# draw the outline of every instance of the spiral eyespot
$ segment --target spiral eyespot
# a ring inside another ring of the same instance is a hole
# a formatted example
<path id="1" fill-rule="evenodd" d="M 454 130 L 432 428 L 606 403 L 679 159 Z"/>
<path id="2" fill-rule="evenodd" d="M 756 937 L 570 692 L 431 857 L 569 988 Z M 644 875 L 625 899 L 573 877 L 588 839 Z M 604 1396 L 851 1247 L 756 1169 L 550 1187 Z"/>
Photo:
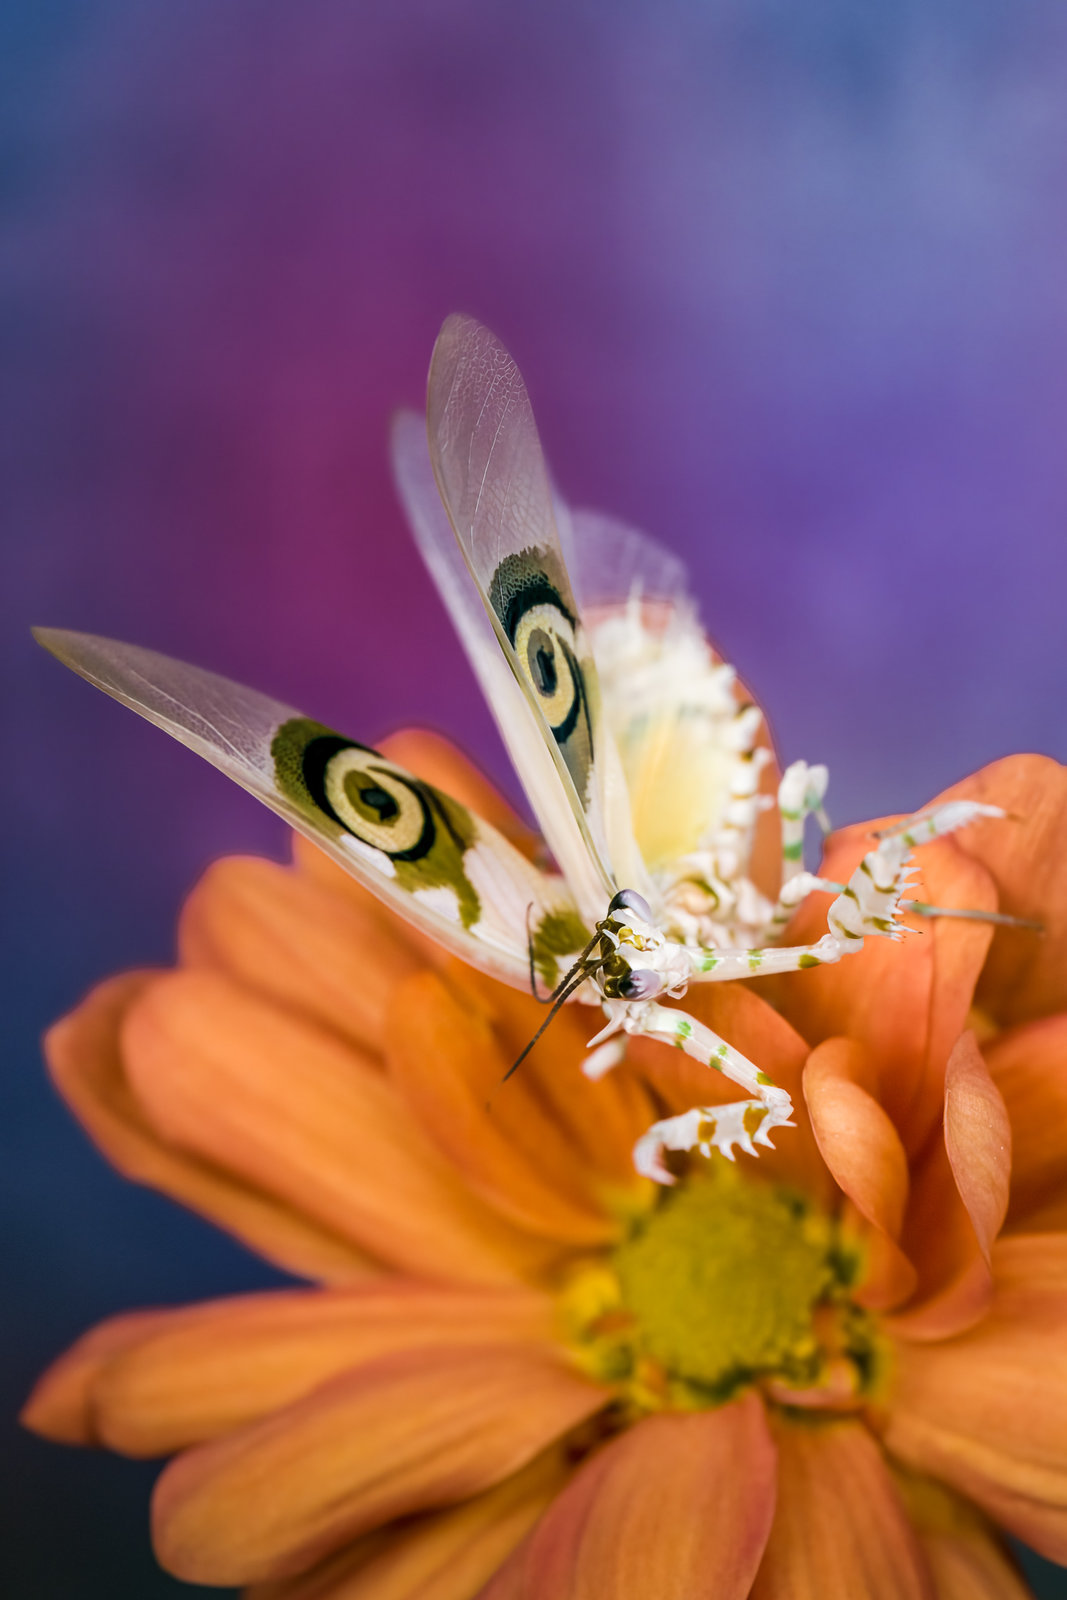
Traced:
<path id="1" fill-rule="evenodd" d="M 424 800 L 415 788 L 356 746 L 339 751 L 327 760 L 322 771 L 322 789 L 330 811 L 346 830 L 370 845 L 392 856 L 410 856 L 412 851 L 420 853 L 432 844 L 433 824 Z"/>
<path id="2" fill-rule="evenodd" d="M 653 919 L 652 911 L 647 902 L 640 894 L 633 890 L 625 889 L 617 892 L 612 898 L 609 904 L 608 911 L 609 916 L 621 910 L 631 910 L 640 918 L 646 922 L 651 923 Z"/>
<path id="3" fill-rule="evenodd" d="M 349 834 L 396 861 L 414 863 L 428 856 L 439 833 L 427 788 L 399 770 L 372 749 L 324 731 L 306 740 L 299 751 L 300 774 L 311 802 Z M 302 723 L 287 724 L 293 744 L 299 739 Z"/>
<path id="4" fill-rule="evenodd" d="M 514 643 L 520 666 L 535 692 L 545 718 L 556 737 L 565 738 L 574 724 L 581 702 L 580 682 L 567 619 L 550 605 L 535 606 L 519 620 Z"/>

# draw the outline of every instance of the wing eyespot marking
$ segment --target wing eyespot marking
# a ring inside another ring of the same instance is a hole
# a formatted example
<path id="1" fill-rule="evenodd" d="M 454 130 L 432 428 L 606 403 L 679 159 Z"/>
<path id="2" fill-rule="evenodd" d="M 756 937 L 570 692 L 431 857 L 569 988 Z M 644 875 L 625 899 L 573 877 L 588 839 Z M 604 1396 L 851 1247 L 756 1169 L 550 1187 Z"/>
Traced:
<path id="1" fill-rule="evenodd" d="M 552 570 L 556 564 L 551 552 L 530 549 L 506 556 L 495 571 L 489 589 L 489 601 L 513 649 L 518 668 L 531 690 L 582 798 L 587 795 L 593 764 L 593 742 L 586 673 L 579 655 L 579 623 L 565 596 L 566 574 Z"/>
<path id="2" fill-rule="evenodd" d="M 410 893 L 447 887 L 455 897 L 457 919 L 469 930 L 480 920 L 481 901 L 463 865 L 466 852 L 476 844 L 477 826 L 471 814 L 457 802 L 393 764 L 372 748 L 345 738 L 311 719 L 298 718 L 281 725 L 272 742 L 276 779 L 282 792 L 323 831 L 347 834 L 387 857 L 400 885 Z"/>

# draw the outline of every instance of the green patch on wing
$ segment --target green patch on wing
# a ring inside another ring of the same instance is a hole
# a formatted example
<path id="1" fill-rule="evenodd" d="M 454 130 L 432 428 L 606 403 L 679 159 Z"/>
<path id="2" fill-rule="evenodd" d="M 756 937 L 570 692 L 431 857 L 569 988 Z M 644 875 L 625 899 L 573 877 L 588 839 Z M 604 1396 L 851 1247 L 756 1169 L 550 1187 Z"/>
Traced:
<path id="1" fill-rule="evenodd" d="M 532 950 L 535 969 L 547 988 L 554 989 L 559 979 L 561 959 L 575 957 L 589 941 L 589 933 L 579 915 L 573 910 L 549 911 L 540 921 L 532 935 Z"/>
<path id="2" fill-rule="evenodd" d="M 304 755 L 313 741 L 322 738 L 340 739 L 336 731 L 312 719 L 301 717 L 292 719 L 279 726 L 271 742 L 271 756 L 274 762 L 275 779 L 279 789 L 293 804 L 319 828 L 333 838 L 339 837 L 344 830 L 316 801 L 309 790 L 304 773 Z"/>
<path id="3" fill-rule="evenodd" d="M 429 785 L 419 784 L 440 824 L 437 828 L 433 846 L 427 854 L 414 861 L 394 860 L 397 879 L 412 894 L 418 889 L 447 888 L 455 893 L 461 922 L 464 928 L 470 929 L 479 921 L 481 910 L 479 896 L 467 876 L 463 865 L 466 852 L 476 844 L 477 830 L 474 818 L 463 806 Z"/>

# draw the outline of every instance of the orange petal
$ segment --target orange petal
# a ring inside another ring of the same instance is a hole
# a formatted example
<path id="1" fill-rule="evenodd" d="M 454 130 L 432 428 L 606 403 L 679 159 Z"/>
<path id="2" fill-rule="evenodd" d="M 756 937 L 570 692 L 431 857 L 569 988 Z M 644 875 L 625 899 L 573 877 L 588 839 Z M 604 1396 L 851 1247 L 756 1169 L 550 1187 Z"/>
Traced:
<path id="1" fill-rule="evenodd" d="M 436 1354 L 441 1348 L 470 1342 L 472 1327 L 486 1342 L 555 1345 L 553 1311 L 548 1299 L 531 1291 L 443 1289 L 400 1280 L 351 1290 L 278 1292 L 218 1301 L 165 1314 L 127 1349 L 102 1361 L 90 1392 L 98 1437 L 112 1448 L 133 1456 L 162 1456 L 253 1422 L 303 1397 L 323 1382 L 389 1353 L 418 1348 Z"/>
<path id="2" fill-rule="evenodd" d="M 899 1137 L 889 1117 L 862 1085 L 869 1075 L 869 1061 L 862 1047 L 850 1040 L 832 1039 L 817 1047 L 808 1059 L 803 1078 L 803 1090 L 814 1134 L 830 1173 L 869 1226 L 861 1231 L 866 1246 L 867 1270 L 858 1298 L 871 1309 L 884 1309 L 906 1299 L 915 1289 L 917 1273 L 897 1243 L 908 1195 L 908 1161 Z"/>
<path id="3" fill-rule="evenodd" d="M 392 985 L 422 964 L 397 919 L 388 925 L 374 905 L 334 891 L 306 875 L 269 861 L 249 858 L 227 858 L 212 865 L 186 901 L 179 927 L 179 947 L 183 965 L 220 970 L 255 991 L 371 1050 L 379 1049 L 383 1036 Z"/>
<path id="4" fill-rule="evenodd" d="M 913 1173 L 913 1185 L 903 1242 L 919 1273 L 919 1290 L 914 1306 L 895 1317 L 891 1326 L 896 1337 L 916 1340 L 941 1339 L 962 1331 L 983 1316 L 991 1298 L 990 1249 L 1005 1216 L 1011 1167 L 1011 1132 L 1003 1102 L 971 1034 L 962 1035 L 946 1069 L 943 1137 L 934 1137 Z"/>
<path id="5" fill-rule="evenodd" d="M 30 1430 L 54 1441 L 75 1445 L 97 1445 L 101 1443 L 92 1408 L 92 1390 L 99 1373 L 109 1360 L 138 1342 L 175 1314 L 168 1311 L 147 1310 L 124 1314 L 107 1320 L 85 1334 L 49 1367 L 35 1385 L 20 1414 L 19 1421 Z"/>
<path id="6" fill-rule="evenodd" d="M 984 865 L 997 884 L 1000 909 L 1011 914 L 1040 920 L 1045 931 L 1040 935 L 1025 929 L 997 929 L 979 987 L 978 1002 L 1004 1026 L 1048 1015 L 1064 1008 L 1064 970 L 1067 963 L 1067 854 L 1062 847 L 1067 830 L 1067 767 L 1041 755 L 1018 755 L 993 763 L 946 793 L 1002 806 L 1015 820 L 982 820 L 958 834 L 959 847 Z"/>
<path id="7" fill-rule="evenodd" d="M 986 1313 L 992 1296 L 992 1276 L 971 1219 L 960 1196 L 941 1133 L 936 1134 L 923 1160 L 912 1171 L 912 1188 L 901 1244 L 918 1271 L 918 1288 L 910 1307 L 889 1317 L 886 1326 L 898 1339 L 937 1340 L 946 1338 L 974 1324 Z"/>
<path id="8" fill-rule="evenodd" d="M 564 1451 L 555 1447 L 494 1488 L 445 1511 L 430 1514 L 367 1537 L 307 1574 L 254 1586 L 246 1592 L 246 1600 L 471 1600 L 508 1556 L 565 1483 L 569 1472 Z"/>
<path id="9" fill-rule="evenodd" d="M 962 1033 L 949 1058 L 945 1084 L 944 1131 L 946 1149 L 956 1185 L 969 1214 L 982 1255 L 989 1261 L 992 1244 L 1000 1230 L 1007 1211 L 1012 1158 L 1011 1129 L 1003 1099 L 993 1081 L 972 1032 Z"/>
<path id="10" fill-rule="evenodd" d="M 759 992 L 743 983 L 692 984 L 683 1003 L 685 1009 L 736 1048 L 792 1096 L 795 1108 L 802 1105 L 802 1071 L 809 1051 L 803 1039 Z M 743 1096 L 737 1085 L 678 1051 L 644 1041 L 636 1041 L 631 1050 L 656 1094 L 663 1099 L 668 1113 L 681 1113 L 696 1105 L 725 1103 Z M 762 1175 L 801 1188 L 821 1203 L 828 1204 L 836 1194 L 816 1144 L 806 1115 L 798 1114 L 796 1129 L 783 1129 L 775 1135 L 775 1150 L 762 1150 L 758 1161 Z"/>
<path id="11" fill-rule="evenodd" d="M 1002 1300 L 1008 1295 L 1017 1315 L 1022 1316 L 1028 1301 L 1040 1312 L 1045 1305 L 1048 1296 L 1067 1293 L 1067 1233 L 1042 1233 L 1016 1234 L 998 1239 L 993 1251 L 994 1276 L 998 1297 Z"/>
<path id="12" fill-rule="evenodd" d="M 1067 1561 L 1067 1363 L 1064 1359 L 1064 1329 L 1067 1324 L 1067 1300 L 1062 1281 L 1067 1268 L 1067 1239 L 1053 1249 L 1047 1235 L 1041 1246 L 1018 1249 L 1015 1241 L 1002 1241 L 993 1251 L 998 1280 L 994 1307 L 983 1322 L 966 1334 L 941 1343 L 903 1345 L 897 1350 L 895 1388 L 886 1429 L 886 1444 L 914 1469 L 943 1480 L 974 1501 L 1011 1532 L 1057 1562 Z M 1059 1261 L 1053 1276 L 1060 1280 L 1051 1290 L 1028 1276 L 1049 1253 Z"/>
<path id="13" fill-rule="evenodd" d="M 857 1422 L 801 1424 L 782 1418 L 773 1429 L 779 1452 L 778 1504 L 765 1555 L 751 1592 L 751 1600 L 909 1600 L 935 1600 L 932 1582 L 914 1531 L 906 1515 L 880 1449 L 865 1427 Z"/>
<path id="14" fill-rule="evenodd" d="M 1064 1137 L 1067 1113 L 1067 1014 L 1016 1027 L 983 1047 L 989 1069 L 1005 1103 L 1012 1131 L 1012 1174 L 1008 1226 L 1028 1230 L 1067 1229 L 1067 1141 Z"/>
<path id="15" fill-rule="evenodd" d="M 1004 1545 L 989 1532 L 975 1529 L 963 1534 L 932 1534 L 921 1538 L 922 1549 L 933 1576 L 938 1600 L 1032 1600 L 1032 1593 Z"/>
<path id="16" fill-rule="evenodd" d="M 584 1173 L 588 1187 L 611 1203 L 615 1195 L 641 1186 L 633 1168 L 632 1147 L 657 1116 L 649 1096 L 636 1072 L 624 1064 L 593 1083 L 581 1071 L 590 1039 L 604 1023 L 599 1010 L 576 1003 L 565 1007 L 504 1092 L 494 1102 L 494 1117 L 508 1112 L 508 1098 L 519 1082 L 566 1141 L 572 1172 Z M 545 1009 L 529 996 L 456 964 L 449 969 L 449 982 L 454 992 L 468 995 L 491 1022 L 508 1065 L 513 1062 L 545 1019 Z M 508 1124 L 509 1136 L 537 1157 L 537 1142 L 522 1116 L 511 1116 Z"/>
<path id="17" fill-rule="evenodd" d="M 910 1519 L 915 1526 L 926 1561 L 933 1575 L 938 1600 L 1032 1600 L 1030 1595 L 1004 1545 L 975 1506 L 934 1480 L 899 1470 L 894 1474 Z"/>
<path id="18" fill-rule="evenodd" d="M 766 981 L 777 1004 L 812 1045 L 836 1034 L 855 1038 L 870 1050 L 879 1072 L 876 1097 L 886 1106 L 910 1153 L 920 1149 L 939 1115 L 944 1067 L 950 1047 L 962 1029 L 991 935 L 990 927 L 966 920 L 906 918 L 915 931 L 901 942 L 870 938 L 859 952 L 836 963 Z M 954 836 L 923 846 L 916 856 L 922 872 L 922 896 L 932 903 L 975 909 L 993 908 L 996 898 L 992 883 L 976 862 L 958 850 Z M 832 879 L 844 882 L 872 845 L 871 830 L 883 824 L 869 822 L 842 830 L 830 839 L 821 872 Z M 783 944 L 809 942 L 825 932 L 828 901 L 822 894 L 807 900 L 789 925 Z"/>
<path id="19" fill-rule="evenodd" d="M 661 1414 L 641 1421 L 592 1457 L 547 1512 L 535 1530 L 485 1590 L 480 1600 L 652 1600 L 739 1600 L 747 1596 L 768 1535 L 774 1504 L 775 1455 L 762 1405 L 753 1394 L 729 1407 L 682 1416 Z"/>
<path id="20" fill-rule="evenodd" d="M 388 1059 L 391 1075 L 425 1131 L 478 1194 L 520 1227 L 575 1245 L 593 1246 L 609 1242 L 618 1231 L 584 1187 L 573 1149 L 530 1092 L 528 1079 L 501 1083 L 509 1065 L 482 1014 L 458 1002 L 437 974 L 424 972 L 404 983 L 397 993 L 389 1031 Z"/>
<path id="21" fill-rule="evenodd" d="M 837 1183 L 867 1219 L 894 1239 L 899 1235 L 908 1193 L 908 1163 L 900 1138 L 887 1114 L 862 1086 L 865 1071 L 862 1048 L 850 1039 L 830 1039 L 816 1049 L 808 1058 L 803 1077 L 803 1089 L 819 1149 Z"/>
<path id="22" fill-rule="evenodd" d="M 352 1045 L 246 993 L 218 974 L 185 972 L 158 980 L 129 1014 L 122 1032 L 130 1079 L 141 1102 L 165 1139 L 230 1169 L 318 1223 L 416 1276 L 486 1282 L 508 1280 L 544 1261 L 544 1251 L 496 1217 L 470 1195 L 413 1123 L 393 1090 Z"/>
<path id="23" fill-rule="evenodd" d="M 914 918 L 932 947 L 932 978 L 924 1066 L 914 1103 L 901 1113 L 908 1148 L 917 1150 L 920 1140 L 938 1124 L 942 1110 L 944 1073 L 951 1052 L 964 1028 L 993 936 L 993 925 L 966 920 Z M 995 885 L 983 867 L 958 846 L 966 829 L 939 843 L 945 848 L 929 852 L 925 846 L 916 853 L 922 874 L 919 894 L 930 903 L 976 910 L 994 910 L 998 906 Z"/>
<path id="24" fill-rule="evenodd" d="M 518 1470 L 555 1439 L 603 1406 L 610 1393 L 538 1352 L 474 1345 L 439 1351 L 432 1362 L 418 1349 L 389 1356 L 320 1387 L 308 1397 L 257 1425 L 185 1453 L 166 1469 L 156 1485 L 153 1522 L 156 1551 L 163 1566 L 185 1580 L 223 1586 L 297 1574 L 359 1535 L 396 1518 L 455 1503 L 487 1489 Z"/>
<path id="25" fill-rule="evenodd" d="M 45 1038 L 45 1053 L 56 1087 L 108 1160 L 126 1177 L 160 1190 L 230 1232 L 269 1260 L 301 1276 L 328 1281 L 352 1280 L 373 1270 L 370 1260 L 352 1241 L 301 1216 L 267 1192 L 161 1140 L 128 1085 L 120 1045 L 120 1030 L 129 1008 L 167 978 L 160 974 L 130 973 L 100 984 L 75 1011 L 55 1025 Z"/>
<path id="26" fill-rule="evenodd" d="M 847 1234 L 853 1233 L 860 1247 L 864 1263 L 862 1277 L 852 1295 L 857 1303 L 872 1311 L 886 1312 L 902 1305 L 913 1296 L 917 1283 L 917 1274 L 914 1265 L 896 1241 L 865 1218 L 853 1206 L 851 1202 L 847 1202 L 840 1213 Z"/>

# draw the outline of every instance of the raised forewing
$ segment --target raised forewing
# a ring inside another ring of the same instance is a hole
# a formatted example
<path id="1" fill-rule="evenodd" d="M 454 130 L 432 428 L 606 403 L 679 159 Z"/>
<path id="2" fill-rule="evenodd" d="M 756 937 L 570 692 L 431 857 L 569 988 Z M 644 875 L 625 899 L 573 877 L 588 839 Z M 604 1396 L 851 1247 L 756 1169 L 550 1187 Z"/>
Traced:
<path id="1" fill-rule="evenodd" d="M 545 982 L 552 983 L 554 963 L 582 947 L 587 937 L 563 880 L 540 871 L 493 827 L 444 793 L 369 748 L 265 696 L 210 673 L 133 646 L 85 634 L 43 629 L 34 631 L 39 642 L 73 670 L 188 746 L 253 794 L 321 848 L 384 903 L 466 961 L 519 988 L 529 985 L 528 925 Z"/>
<path id="2" fill-rule="evenodd" d="M 508 665 L 533 711 L 607 894 L 620 885 L 643 888 L 646 874 L 634 844 L 617 756 L 603 722 L 596 673 L 562 553 L 549 480 L 526 388 L 513 360 L 490 332 L 469 318 L 454 315 L 445 322 L 434 351 L 428 384 L 427 423 L 430 457 L 439 491 L 464 559 L 475 582 Z"/>
<path id="3" fill-rule="evenodd" d="M 605 897 L 604 884 L 572 802 L 562 783 L 542 725 L 510 668 L 453 532 L 434 479 L 428 454 L 425 421 L 414 413 L 402 413 L 395 417 L 392 432 L 392 461 L 397 488 L 423 558 L 449 614 L 501 734 L 515 770 L 541 830 L 578 903 L 594 920 L 602 914 Z"/>

